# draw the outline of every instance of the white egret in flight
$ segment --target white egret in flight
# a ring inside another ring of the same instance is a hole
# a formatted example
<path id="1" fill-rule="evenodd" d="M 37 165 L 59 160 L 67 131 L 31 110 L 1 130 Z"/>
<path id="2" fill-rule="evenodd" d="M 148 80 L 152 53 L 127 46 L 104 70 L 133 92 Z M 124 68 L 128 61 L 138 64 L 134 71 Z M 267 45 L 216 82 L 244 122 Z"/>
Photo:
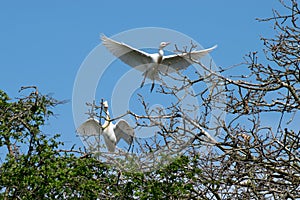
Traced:
<path id="1" fill-rule="evenodd" d="M 80 126 L 76 131 L 82 135 L 97 135 L 102 134 L 107 148 L 109 152 L 114 152 L 116 147 L 116 144 L 122 139 L 129 145 L 131 145 L 133 140 L 134 134 L 134 129 L 131 127 L 129 125 L 126 121 L 122 119 L 117 122 L 118 123 L 114 125 L 111 121 L 108 109 L 108 104 L 107 101 L 103 102 L 104 111 L 106 114 L 105 123 L 101 126 L 98 120 L 93 118 L 91 118 L 86 121 L 82 124 Z"/>
<path id="2" fill-rule="evenodd" d="M 128 65 L 139 70 L 143 72 L 144 78 L 141 87 L 143 86 L 146 78 L 153 80 L 151 91 L 152 91 L 154 87 L 154 80 L 160 80 L 159 73 L 164 73 L 168 72 L 173 69 L 173 71 L 181 70 L 185 69 L 193 63 L 193 60 L 198 60 L 206 55 L 218 46 L 216 45 L 210 48 L 201 50 L 169 55 L 164 55 L 163 47 L 164 48 L 171 43 L 167 42 L 161 42 L 160 44 L 158 53 L 150 54 L 140 50 L 132 47 L 126 44 L 118 42 L 107 37 L 103 35 L 102 37 L 103 45 L 115 56 Z"/>

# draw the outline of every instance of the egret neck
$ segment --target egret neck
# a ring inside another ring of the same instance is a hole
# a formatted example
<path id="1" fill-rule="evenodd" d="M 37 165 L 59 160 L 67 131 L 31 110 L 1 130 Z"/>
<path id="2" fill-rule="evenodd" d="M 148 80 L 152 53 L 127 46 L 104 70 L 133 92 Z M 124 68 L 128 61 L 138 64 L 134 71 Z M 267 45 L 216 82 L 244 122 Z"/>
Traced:
<path id="1" fill-rule="evenodd" d="M 103 129 L 105 129 L 109 126 L 111 122 L 110 121 L 110 115 L 108 109 L 104 109 L 105 115 L 106 113 L 105 121 L 103 125 Z"/>
<path id="2" fill-rule="evenodd" d="M 162 59 L 164 55 L 164 52 L 162 48 L 160 49 L 159 49 L 157 61 L 156 61 L 159 65 L 162 61 Z"/>

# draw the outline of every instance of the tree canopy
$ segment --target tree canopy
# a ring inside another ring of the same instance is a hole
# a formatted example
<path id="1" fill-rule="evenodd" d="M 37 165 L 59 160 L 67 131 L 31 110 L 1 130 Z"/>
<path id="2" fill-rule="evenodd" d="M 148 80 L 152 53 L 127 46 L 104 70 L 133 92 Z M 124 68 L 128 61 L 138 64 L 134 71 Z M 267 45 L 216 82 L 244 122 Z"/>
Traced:
<path id="1" fill-rule="evenodd" d="M 298 122 L 300 103 L 300 29 L 299 24 L 300 10 L 296 0 L 280 1 L 288 14 L 282 14 L 274 10 L 272 17 L 258 20 L 265 23 L 272 22 L 275 35 L 271 38 L 261 38 L 264 46 L 262 52 L 250 52 L 245 58 L 245 62 L 237 67 L 249 72 L 233 76 L 228 76 L 237 66 L 221 67 L 218 72 L 199 62 L 195 61 L 205 72 L 192 80 L 182 76 L 182 87 L 172 88 L 165 85 L 161 85 L 161 93 L 175 96 L 179 92 L 190 86 L 214 80 L 210 88 L 205 88 L 196 95 L 201 96 L 203 110 L 196 118 L 190 118 L 182 108 L 179 99 L 167 113 L 160 112 L 158 118 L 148 114 L 147 101 L 142 101 L 146 115 L 142 116 L 132 112 L 126 113 L 135 117 L 137 126 L 143 126 L 142 120 L 150 120 L 161 129 L 161 137 L 165 138 L 164 146 L 177 144 L 174 140 L 174 135 L 178 138 L 187 133 L 192 135 L 184 154 L 180 154 L 169 163 L 151 171 L 124 171 L 99 159 L 97 155 L 88 150 L 72 148 L 64 150 L 64 144 L 59 141 L 59 135 L 50 135 L 40 131 L 47 119 L 53 115 L 52 108 L 63 103 L 47 95 L 42 95 L 36 86 L 22 87 L 20 92 L 28 94 L 12 99 L 0 89 L 0 149 L 5 155 L 0 162 L 0 199 L 73 199 L 77 198 L 90 199 L 244 199 L 300 199 L 300 131 L 288 125 L 294 122 Z M 226 103 L 224 110 L 227 114 L 226 120 L 220 119 L 214 127 L 209 127 L 209 114 L 218 104 L 220 94 L 225 95 Z M 270 114 L 278 117 L 276 124 L 269 125 L 263 122 Z M 143 150 L 154 151 L 153 147 L 145 142 Z M 185 121 L 185 127 L 177 126 L 177 118 Z M 205 152 L 198 150 L 204 145 L 208 146 Z M 219 133 L 213 136 L 207 130 L 209 129 Z"/>

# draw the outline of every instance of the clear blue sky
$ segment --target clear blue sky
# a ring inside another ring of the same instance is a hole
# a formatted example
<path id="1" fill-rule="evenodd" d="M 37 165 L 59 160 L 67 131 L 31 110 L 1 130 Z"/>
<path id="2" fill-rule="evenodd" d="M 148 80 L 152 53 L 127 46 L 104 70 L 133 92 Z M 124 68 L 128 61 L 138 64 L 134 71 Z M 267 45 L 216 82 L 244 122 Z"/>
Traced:
<path id="1" fill-rule="evenodd" d="M 259 39 L 261 35 L 268 36 L 273 32 L 271 24 L 254 21 L 256 17 L 264 18 L 272 15 L 272 8 L 281 8 L 279 2 L 275 0 L 269 1 L 254 0 L 250 1 L 241 1 L 237 0 L 227 1 L 156 1 L 99 1 L 94 0 L 90 1 L 59 0 L 47 1 L 27 0 L 25 1 L 0 1 L 0 8 L 0 66 L 1 70 L 0 89 L 4 90 L 12 97 L 16 97 L 21 86 L 32 85 L 37 85 L 43 94 L 52 93 L 55 98 L 62 100 L 71 100 L 74 81 L 78 70 L 85 57 L 100 43 L 99 37 L 101 32 L 110 36 L 129 29 L 145 27 L 160 27 L 172 29 L 186 34 L 193 38 L 207 48 L 218 43 L 218 48 L 212 55 L 216 64 L 224 67 L 241 62 L 244 55 L 250 51 L 260 50 L 263 44 Z M 80 139 L 75 137 L 75 129 L 72 117 L 72 104 L 70 102 L 64 105 L 60 105 L 55 111 L 58 116 L 50 120 L 50 124 L 45 129 L 51 133 L 61 133 L 64 141 L 70 145 L 74 143 L 80 144 Z"/>

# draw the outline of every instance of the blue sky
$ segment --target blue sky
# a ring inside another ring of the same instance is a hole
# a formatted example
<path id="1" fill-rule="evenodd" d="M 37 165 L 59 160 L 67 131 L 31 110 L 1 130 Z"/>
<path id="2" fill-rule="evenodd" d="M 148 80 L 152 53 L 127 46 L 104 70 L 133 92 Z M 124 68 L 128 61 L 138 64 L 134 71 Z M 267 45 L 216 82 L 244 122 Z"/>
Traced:
<path id="1" fill-rule="evenodd" d="M 37 85 L 43 94 L 52 93 L 55 98 L 62 100 L 71 100 L 74 81 L 79 67 L 88 54 L 100 43 L 99 37 L 101 33 L 110 36 L 129 29 L 147 27 L 159 27 L 172 29 L 183 33 L 195 39 L 205 47 L 209 47 L 217 43 L 218 47 L 212 55 L 216 64 L 225 67 L 242 62 L 242 57 L 250 51 L 261 50 L 263 43 L 259 40 L 260 36 L 270 36 L 273 32 L 271 24 L 258 22 L 254 19 L 272 16 L 272 8 L 281 9 L 280 3 L 276 1 L 263 1 L 259 0 L 247 1 L 234 0 L 230 1 L 151 1 L 81 1 L 68 0 L 36 1 L 28 0 L 26 1 L 0 1 L 0 22 L 1 26 L 0 37 L 0 66 L 1 70 L 0 89 L 4 90 L 12 97 L 16 97 L 21 86 L 32 85 Z M 50 120 L 45 130 L 51 133 L 62 133 L 62 139 L 68 145 L 75 143 L 81 145 L 79 138 L 75 137 L 75 128 L 72 116 L 72 102 L 56 107 L 57 117 Z"/>

